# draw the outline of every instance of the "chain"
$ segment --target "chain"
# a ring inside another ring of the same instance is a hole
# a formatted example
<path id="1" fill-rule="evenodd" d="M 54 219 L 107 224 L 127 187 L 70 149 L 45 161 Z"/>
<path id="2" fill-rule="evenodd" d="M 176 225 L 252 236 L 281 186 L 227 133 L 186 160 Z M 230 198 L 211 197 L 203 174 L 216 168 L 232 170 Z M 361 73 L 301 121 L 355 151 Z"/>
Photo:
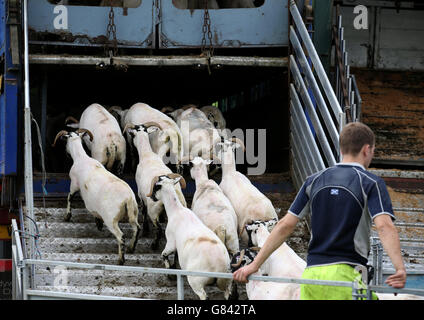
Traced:
<path id="1" fill-rule="evenodd" d="M 204 0 L 204 8 L 205 6 L 204 15 L 204 21 L 202 31 L 203 31 L 202 44 L 202 53 L 207 55 L 209 58 L 214 55 L 213 54 L 213 50 L 214 51 L 212 39 L 211 22 L 208 7 L 208 0 Z M 207 44 L 206 35 L 208 36 L 209 43 L 209 47 L 208 49 L 206 48 Z"/>
<path id="2" fill-rule="evenodd" d="M 202 29 L 203 33 L 201 51 L 202 49 L 202 55 L 204 55 L 207 57 L 208 65 L 208 71 L 209 75 L 211 75 L 211 71 L 210 64 L 211 58 L 213 55 L 213 51 L 214 51 L 212 39 L 211 22 L 208 7 L 208 0 L 204 0 L 204 21 Z M 207 50 L 206 45 L 207 45 L 206 34 L 207 34 L 209 42 L 209 47 Z"/>
<path id="3" fill-rule="evenodd" d="M 106 54 L 110 56 L 116 56 L 117 54 L 118 49 L 117 45 L 116 28 L 115 22 L 114 20 L 115 16 L 113 7 L 112 2 L 112 0 L 109 0 L 110 7 L 109 16 L 109 20 L 107 28 L 107 35 L 106 33 L 107 40 L 105 48 Z M 110 44 L 112 44 L 112 49 L 110 48 Z M 111 36 L 112 34 L 112 40 L 110 40 Z"/>

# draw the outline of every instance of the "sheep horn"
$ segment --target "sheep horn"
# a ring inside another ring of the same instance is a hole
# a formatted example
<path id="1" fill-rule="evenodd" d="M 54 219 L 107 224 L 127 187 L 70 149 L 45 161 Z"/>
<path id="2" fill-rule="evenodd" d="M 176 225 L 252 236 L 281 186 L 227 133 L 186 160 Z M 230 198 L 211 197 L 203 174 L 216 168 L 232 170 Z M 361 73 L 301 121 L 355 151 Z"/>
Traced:
<path id="1" fill-rule="evenodd" d="M 174 110 L 174 108 L 170 107 L 165 107 L 160 110 L 162 113 L 170 112 L 173 112 Z"/>
<path id="2" fill-rule="evenodd" d="M 172 174 L 168 174 L 167 177 L 171 179 L 175 179 L 176 178 L 181 177 L 181 179 L 179 181 L 180 184 L 182 189 L 185 189 L 186 187 L 186 183 L 184 178 L 180 175 L 175 173 L 170 173 Z"/>
<path id="3" fill-rule="evenodd" d="M 237 268 L 240 266 L 244 257 L 245 250 L 243 250 L 245 249 L 241 250 L 239 260 L 236 264 L 231 264 L 232 267 Z"/>
<path id="4" fill-rule="evenodd" d="M 58 133 L 55 138 L 54 143 L 53 142 L 52 147 L 55 147 L 57 140 L 62 136 L 67 134 L 69 133 L 65 130 L 63 130 L 59 132 Z"/>
<path id="5" fill-rule="evenodd" d="M 76 133 L 78 134 L 82 133 L 84 134 L 88 134 L 91 142 L 92 140 L 93 142 L 93 137 L 94 139 L 93 134 L 87 129 L 81 128 L 77 130 Z"/>
<path id="6" fill-rule="evenodd" d="M 244 144 L 240 139 L 236 138 L 232 138 L 231 140 L 232 142 L 240 144 L 240 145 L 243 149 L 243 152 L 245 152 L 245 146 Z"/>
<path id="7" fill-rule="evenodd" d="M 147 122 L 142 125 L 147 128 L 152 126 L 156 126 L 157 127 L 161 130 L 163 130 L 163 129 L 157 122 L 151 121 L 149 122 Z"/>
<path id="8" fill-rule="evenodd" d="M 108 111 L 109 112 L 116 111 L 121 112 L 122 110 L 123 109 L 119 106 L 113 106 L 109 108 Z"/>
<path id="9" fill-rule="evenodd" d="M 180 109 L 187 110 L 191 108 L 197 109 L 197 106 L 196 106 L 192 104 L 187 104 L 189 105 L 185 105 Z"/>
<path id="10" fill-rule="evenodd" d="M 75 118 L 71 116 L 68 116 L 65 120 L 65 124 L 69 123 L 68 122 L 68 121 L 72 121 L 74 123 L 79 123 L 79 121 Z"/>
<path id="11" fill-rule="evenodd" d="M 145 196 L 147 197 L 151 197 L 152 195 L 155 184 L 158 182 L 159 178 L 159 176 L 157 176 L 153 178 L 151 183 L 150 192 Z"/>
<path id="12" fill-rule="evenodd" d="M 185 156 L 181 159 L 180 159 L 178 164 L 185 163 L 190 161 L 193 159 L 189 156 L 191 155 L 187 155 Z"/>
<path id="13" fill-rule="evenodd" d="M 129 129 L 133 129 L 136 127 L 132 124 L 126 124 L 123 130 L 123 133 L 127 133 L 125 132 Z"/>

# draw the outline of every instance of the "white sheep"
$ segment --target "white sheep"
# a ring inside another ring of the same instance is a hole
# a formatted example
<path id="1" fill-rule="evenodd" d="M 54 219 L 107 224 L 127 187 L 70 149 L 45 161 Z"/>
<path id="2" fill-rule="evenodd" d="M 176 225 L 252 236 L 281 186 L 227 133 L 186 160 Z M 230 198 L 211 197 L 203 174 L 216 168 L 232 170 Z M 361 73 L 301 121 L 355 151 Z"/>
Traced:
<path id="1" fill-rule="evenodd" d="M 168 256 L 176 252 L 181 269 L 191 271 L 220 272 L 224 272 L 228 273 L 230 268 L 230 258 L 227 250 L 225 246 L 214 232 L 204 225 L 194 212 L 184 206 L 179 200 L 174 186 L 183 179 L 181 176 L 173 179 L 166 176 L 157 176 L 148 196 L 156 200 L 161 200 L 165 206 L 168 219 L 167 227 L 165 231 L 167 242 L 162 254 L 166 269 L 170 267 Z M 191 287 L 201 300 L 207 299 L 207 294 L 204 289 L 205 286 L 214 282 L 215 278 L 192 276 L 188 276 L 187 279 Z M 217 287 L 224 292 L 225 299 L 228 299 L 231 293 L 233 280 L 225 278 L 216 278 Z"/>
<path id="2" fill-rule="evenodd" d="M 230 141 L 226 140 L 217 144 L 222 147 L 218 153 L 218 161 L 221 162 L 222 170 L 222 179 L 219 186 L 230 201 L 237 215 L 239 236 L 245 244 L 248 239 L 246 231 L 244 228 L 246 224 L 250 223 L 255 220 L 259 220 L 266 221 L 279 218 L 270 200 L 254 186 L 246 176 L 236 170 L 236 165 L 235 160 L 234 149 L 241 146 L 244 150 L 244 145 L 241 140 L 234 138 Z"/>
<path id="3" fill-rule="evenodd" d="M 149 197 L 147 196 L 150 192 L 155 177 L 165 175 L 173 175 L 172 171 L 164 164 L 161 157 L 152 150 L 149 140 L 149 133 L 161 128 L 161 126 L 154 122 L 150 122 L 140 125 L 127 125 L 123 131 L 130 134 L 132 142 L 135 146 L 139 155 L 139 162 L 137 168 L 135 177 L 138 189 L 138 195 L 143 202 L 147 210 L 147 214 L 152 222 L 156 232 L 155 240 L 152 245 L 153 250 L 158 247 L 161 234 L 161 228 L 159 224 L 159 217 L 164 211 L 164 206 L 162 201 L 154 201 Z M 177 194 L 180 202 L 186 207 L 186 203 L 181 187 L 185 188 L 185 185 L 175 185 L 176 194 Z M 147 228 L 147 222 L 145 218 L 144 228 Z"/>
<path id="4" fill-rule="evenodd" d="M 222 130 L 226 128 L 226 121 L 222 113 L 217 107 L 211 106 L 204 106 L 199 109 L 206 115 L 208 119 L 215 127 L 216 128 Z"/>
<path id="5" fill-rule="evenodd" d="M 57 134 L 53 146 L 54 146 L 59 139 L 66 139 L 66 150 L 71 156 L 73 160 L 73 164 L 70 170 L 69 174 L 71 181 L 66 214 L 65 221 L 70 221 L 71 215 L 71 202 L 74 195 L 79 192 L 87 209 L 96 219 L 96 224 L 100 231 L 104 223 L 112 234 L 117 238 L 119 249 L 119 264 L 124 264 L 125 260 L 124 254 L 125 246 L 123 235 L 118 223 L 127 215 L 133 231 L 133 235 L 127 252 L 133 253 L 135 249 L 140 229 L 138 222 L 138 207 L 134 193 L 127 183 L 117 177 L 105 169 L 103 165 L 97 160 L 89 157 L 84 150 L 82 143 L 81 136 L 87 134 L 92 140 L 92 135 L 87 129 L 80 129 L 75 133 L 73 132 L 61 131 Z"/>
<path id="6" fill-rule="evenodd" d="M 221 132 L 216 129 L 203 112 L 192 105 L 184 106 L 182 113 L 180 109 L 178 109 L 171 113 L 180 129 L 182 134 L 184 146 L 184 158 L 192 158 L 199 156 L 205 159 L 213 159 L 213 157 L 217 143 L 221 141 Z"/>
<path id="7" fill-rule="evenodd" d="M 196 190 L 192 202 L 191 210 L 197 215 L 204 224 L 217 234 L 220 239 L 226 246 L 230 254 L 233 255 L 239 251 L 239 242 L 237 230 L 237 217 L 231 203 L 214 180 L 208 178 L 207 167 L 211 162 L 211 160 L 205 160 L 199 157 L 195 157 L 191 162 L 193 166 L 190 171 L 191 177 L 195 180 Z"/>
<path id="8" fill-rule="evenodd" d="M 174 164 L 179 164 L 183 157 L 184 143 L 180 129 L 173 119 L 162 112 L 144 103 L 136 103 L 127 110 L 122 111 L 119 107 L 113 107 L 109 110 L 118 114 L 120 118 L 121 127 L 124 128 L 128 125 L 138 125 L 150 122 L 155 122 L 159 124 L 162 130 L 151 133 L 149 136 L 150 143 L 153 151 L 159 155 L 164 160 L 164 158 L 169 151 L 170 155 L 170 161 Z M 132 151 L 132 146 L 130 142 L 130 148 Z M 126 139 L 130 139 L 128 135 Z"/>
<path id="9" fill-rule="evenodd" d="M 66 124 L 70 120 L 75 123 L 67 124 L 68 127 L 86 129 L 92 133 L 93 137 L 93 142 L 86 135 L 83 139 L 88 148 L 91 152 L 91 156 L 97 160 L 109 170 L 120 176 L 123 172 L 126 159 L 126 143 L 117 120 L 101 105 L 94 103 L 87 107 L 83 112 L 79 121 L 72 117 L 68 117 L 65 121 Z"/>
<path id="10" fill-rule="evenodd" d="M 274 251 L 261 266 L 257 273 L 259 275 L 267 275 L 271 277 L 298 278 L 300 279 L 306 266 L 306 262 L 301 258 L 284 242 L 281 246 Z M 271 282 L 256 281 L 252 280 L 246 284 L 246 292 L 250 300 L 300 300 L 300 285 L 291 283 Z M 273 227 L 277 223 L 277 219 L 266 222 L 256 221 L 247 225 L 246 229 L 250 236 L 252 244 L 261 248 L 268 238 Z"/>

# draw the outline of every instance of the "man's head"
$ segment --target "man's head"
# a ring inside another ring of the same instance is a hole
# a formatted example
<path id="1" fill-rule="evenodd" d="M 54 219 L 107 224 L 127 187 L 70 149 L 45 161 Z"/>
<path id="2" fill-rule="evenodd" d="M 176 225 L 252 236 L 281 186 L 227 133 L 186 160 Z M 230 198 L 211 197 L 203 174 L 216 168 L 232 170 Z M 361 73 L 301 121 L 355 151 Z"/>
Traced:
<path id="1" fill-rule="evenodd" d="M 364 167 L 368 168 L 372 160 L 374 154 L 375 142 L 375 136 L 372 130 L 366 125 L 360 122 L 354 122 L 346 125 L 341 132 L 339 142 L 340 146 L 340 150 L 343 156 L 343 160 L 344 162 L 352 160 L 355 160 L 359 162 L 364 165 Z"/>

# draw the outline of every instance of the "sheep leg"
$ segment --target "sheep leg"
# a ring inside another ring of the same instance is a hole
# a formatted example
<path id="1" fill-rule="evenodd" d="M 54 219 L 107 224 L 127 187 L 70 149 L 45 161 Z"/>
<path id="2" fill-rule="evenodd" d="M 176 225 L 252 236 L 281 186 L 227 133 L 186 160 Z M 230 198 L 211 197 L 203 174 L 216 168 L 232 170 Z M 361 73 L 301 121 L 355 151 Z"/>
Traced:
<path id="1" fill-rule="evenodd" d="M 133 253 L 135 250 L 138 239 L 139 234 L 141 229 L 139 224 L 138 223 L 137 219 L 138 213 L 138 207 L 134 207 L 132 211 L 128 209 L 128 213 L 129 223 L 131 224 L 133 232 L 133 236 L 131 240 L 130 245 L 127 251 L 129 253 Z"/>
<path id="2" fill-rule="evenodd" d="M 67 200 L 67 207 L 66 214 L 64 220 L 65 222 L 69 222 L 71 218 L 72 214 L 71 209 L 72 211 L 71 204 L 71 203 L 74 197 L 78 192 L 78 190 L 72 190 L 72 184 L 71 186 L 71 190 L 68 195 Z"/>
<path id="3" fill-rule="evenodd" d="M 228 297 L 227 300 L 239 300 L 239 296 L 237 287 L 237 283 L 234 281 L 233 280 L 231 292 Z"/>
<path id="4" fill-rule="evenodd" d="M 142 236 L 145 237 L 148 235 L 149 231 L 150 230 L 148 221 L 147 216 L 147 207 L 145 206 L 144 205 L 142 209 L 143 223 L 142 232 Z"/>
<path id="5" fill-rule="evenodd" d="M 161 225 L 159 223 L 159 217 L 162 212 L 164 208 L 162 202 L 156 202 L 148 208 L 148 214 L 153 224 L 154 228 L 154 240 L 151 247 L 153 250 L 157 250 L 159 246 L 159 242 L 163 232 L 162 231 Z"/>
<path id="6" fill-rule="evenodd" d="M 200 300 L 206 300 L 209 298 L 208 297 L 204 289 L 204 287 L 206 284 L 208 280 L 208 278 L 200 277 L 196 277 L 189 276 L 187 279 L 192 290 L 199 296 Z"/>
<path id="7" fill-rule="evenodd" d="M 96 225 L 98 230 L 101 231 L 102 231 L 103 227 L 103 220 L 101 219 L 96 217 L 95 220 Z"/>
<path id="8" fill-rule="evenodd" d="M 161 225 L 156 221 L 154 224 L 154 231 L 155 229 L 154 236 L 154 240 L 151 247 L 153 250 L 157 250 L 158 249 L 160 240 L 163 232 L 162 231 Z"/>
<path id="9" fill-rule="evenodd" d="M 170 255 L 175 252 L 175 259 L 177 256 L 176 249 L 174 241 L 172 241 L 168 240 L 164 249 L 161 254 L 161 257 L 167 269 L 170 269 L 171 267 L 169 260 L 169 255 Z M 174 258 L 174 262 L 175 264 L 175 260 Z"/>
<path id="10" fill-rule="evenodd" d="M 125 243 L 123 238 L 123 234 L 119 227 L 118 221 L 116 220 L 111 223 L 110 221 L 105 221 L 105 223 L 109 230 L 116 238 L 118 242 L 118 253 L 119 257 L 118 264 L 122 266 L 125 262 L 124 251 L 125 253 Z"/>

